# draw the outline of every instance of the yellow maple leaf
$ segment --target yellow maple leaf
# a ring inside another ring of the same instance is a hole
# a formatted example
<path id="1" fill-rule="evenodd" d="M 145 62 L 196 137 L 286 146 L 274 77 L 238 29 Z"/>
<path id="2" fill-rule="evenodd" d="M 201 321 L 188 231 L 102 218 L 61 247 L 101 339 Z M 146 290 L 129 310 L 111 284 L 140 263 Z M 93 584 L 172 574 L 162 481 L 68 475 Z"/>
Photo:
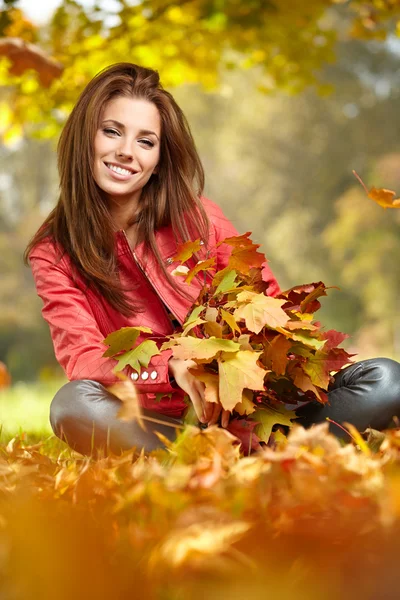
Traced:
<path id="1" fill-rule="evenodd" d="M 260 367 L 257 362 L 261 352 L 245 351 L 240 351 L 234 354 L 230 353 L 222 352 L 218 359 L 219 367 L 219 396 L 221 404 L 225 410 L 232 410 L 236 405 L 242 401 L 242 392 L 246 388 L 256 391 L 264 390 L 264 378 L 268 371 Z"/>
<path id="2" fill-rule="evenodd" d="M 272 298 L 265 295 L 247 291 L 238 294 L 237 301 L 242 304 L 235 311 L 233 316 L 237 319 L 244 319 L 248 330 L 259 333 L 264 326 L 273 328 L 285 326 L 288 321 L 288 316 L 281 307 L 287 300 Z"/>

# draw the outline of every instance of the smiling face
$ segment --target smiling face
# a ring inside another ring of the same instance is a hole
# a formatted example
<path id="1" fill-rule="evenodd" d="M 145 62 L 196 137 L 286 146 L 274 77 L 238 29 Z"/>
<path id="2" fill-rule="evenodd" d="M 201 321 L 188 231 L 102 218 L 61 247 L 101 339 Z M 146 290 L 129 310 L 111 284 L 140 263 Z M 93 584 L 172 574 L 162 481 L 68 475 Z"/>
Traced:
<path id="1" fill-rule="evenodd" d="M 107 195 L 111 212 L 115 207 L 135 208 L 140 197 L 141 191 L 152 175 L 159 161 L 160 153 L 161 119 L 157 107 L 152 103 L 146 100 L 131 97 L 119 96 L 108 102 L 103 112 L 94 142 L 94 178 L 97 184 Z"/>

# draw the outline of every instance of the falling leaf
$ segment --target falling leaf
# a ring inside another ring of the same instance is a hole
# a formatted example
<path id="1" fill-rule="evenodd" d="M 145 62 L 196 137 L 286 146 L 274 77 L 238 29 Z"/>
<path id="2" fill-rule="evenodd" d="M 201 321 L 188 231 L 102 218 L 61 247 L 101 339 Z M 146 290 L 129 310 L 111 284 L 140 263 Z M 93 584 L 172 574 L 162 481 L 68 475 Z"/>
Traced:
<path id="1" fill-rule="evenodd" d="M 208 338 L 200 338 L 188 337 L 180 338 L 178 337 L 164 343 L 161 349 L 163 350 L 171 348 L 173 351 L 173 357 L 180 359 L 189 359 L 208 360 L 214 358 L 220 352 L 232 353 L 240 351 L 240 345 L 234 341 L 212 337 Z"/>
<path id="2" fill-rule="evenodd" d="M 244 304 L 235 309 L 234 316 L 237 319 L 244 319 L 246 324 L 247 329 L 256 333 L 260 332 L 265 325 L 272 328 L 283 327 L 288 322 L 288 315 L 280 308 L 286 301 L 269 297 L 262 294 L 256 294 L 252 292 L 246 291 L 238 294 L 237 301 Z"/>
<path id="3" fill-rule="evenodd" d="M 240 351 L 234 354 L 223 352 L 218 359 L 220 382 L 220 402 L 224 409 L 231 410 L 242 400 L 243 389 L 247 388 L 252 390 L 259 391 L 264 389 L 264 377 L 269 372 L 260 367 L 257 362 L 261 352 Z"/>
<path id="4" fill-rule="evenodd" d="M 153 333 L 150 328 L 141 326 L 143 327 L 124 327 L 108 335 L 103 342 L 104 344 L 110 346 L 103 355 L 103 357 L 111 357 L 121 352 L 130 350 L 134 345 L 141 332 L 146 333 Z"/>
<path id="5" fill-rule="evenodd" d="M 172 258 L 173 261 L 181 262 L 185 262 L 190 259 L 193 255 L 200 250 L 201 246 L 200 239 L 193 241 L 189 241 L 182 244 L 182 245 L 178 246 L 176 254 Z"/>
<path id="6" fill-rule="evenodd" d="M 292 420 L 296 418 L 297 416 L 294 411 L 289 411 L 283 407 L 279 409 L 264 406 L 259 408 L 252 414 L 251 419 L 259 423 L 255 428 L 255 432 L 261 440 L 268 443 L 274 424 L 279 424 L 290 427 L 293 425 Z"/>
<path id="7" fill-rule="evenodd" d="M 353 169 L 353 173 L 361 184 L 366 192 L 368 197 L 385 209 L 390 208 L 400 208 L 400 198 L 396 198 L 396 192 L 388 189 L 382 188 L 378 188 L 372 187 L 369 191 L 364 183 L 357 173 Z"/>
<path id="8" fill-rule="evenodd" d="M 118 363 L 114 370 L 116 372 L 123 370 L 129 364 L 135 371 L 140 372 L 142 366 L 143 367 L 147 368 L 152 357 L 161 353 L 156 344 L 153 340 L 146 340 L 125 354 L 115 357 Z M 182 339 L 188 339 L 187 337 Z"/>

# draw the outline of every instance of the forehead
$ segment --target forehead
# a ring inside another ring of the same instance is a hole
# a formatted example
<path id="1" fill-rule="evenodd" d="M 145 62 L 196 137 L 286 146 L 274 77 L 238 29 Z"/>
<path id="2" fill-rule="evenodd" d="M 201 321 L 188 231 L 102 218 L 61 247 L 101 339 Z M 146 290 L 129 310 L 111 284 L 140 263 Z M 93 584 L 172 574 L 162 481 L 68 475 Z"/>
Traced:
<path id="1" fill-rule="evenodd" d="M 112 99 L 106 104 L 101 116 L 102 121 L 109 120 L 113 120 L 118 121 L 128 129 L 131 128 L 150 129 L 159 134 L 161 127 L 161 119 L 158 109 L 155 104 L 146 100 L 136 98 L 120 96 Z"/>

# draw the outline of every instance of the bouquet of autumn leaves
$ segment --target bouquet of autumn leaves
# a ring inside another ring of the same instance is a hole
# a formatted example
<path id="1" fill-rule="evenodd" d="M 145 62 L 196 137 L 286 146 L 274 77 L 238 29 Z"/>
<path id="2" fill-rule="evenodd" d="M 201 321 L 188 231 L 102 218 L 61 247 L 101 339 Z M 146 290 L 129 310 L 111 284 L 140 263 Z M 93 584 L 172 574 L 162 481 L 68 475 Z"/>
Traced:
<path id="1" fill-rule="evenodd" d="M 261 441 L 268 443 L 274 425 L 291 426 L 297 404 L 309 400 L 326 403 L 328 388 L 332 374 L 351 362 L 349 353 L 338 347 L 347 335 L 334 330 L 324 331 L 320 323 L 314 320 L 314 313 L 321 307 L 318 298 L 326 295 L 326 286 L 321 282 L 294 287 L 275 297 L 268 297 L 268 284 L 263 278 L 263 269 L 266 259 L 247 234 L 226 239 L 220 242 L 233 247 L 227 267 L 215 273 L 215 257 L 198 262 L 191 270 L 183 264 L 200 250 L 200 240 L 181 244 L 173 260 L 182 264 L 173 271 L 173 275 L 184 278 L 188 285 L 195 276 L 204 278 L 204 285 L 183 326 L 168 338 L 160 348 L 150 338 L 135 346 L 139 333 L 152 333 L 148 328 L 125 328 L 109 335 L 103 342 L 110 347 L 104 355 L 114 357 L 118 362 L 115 371 L 121 371 L 128 364 L 136 370 L 148 366 L 151 357 L 165 349 L 171 349 L 175 358 L 193 360 L 197 366 L 190 372 L 205 385 L 205 399 L 210 402 L 218 402 L 233 414 L 227 429 L 241 440 L 244 452 L 258 449 Z M 293 405 L 293 410 L 287 410 L 286 404 Z"/>

